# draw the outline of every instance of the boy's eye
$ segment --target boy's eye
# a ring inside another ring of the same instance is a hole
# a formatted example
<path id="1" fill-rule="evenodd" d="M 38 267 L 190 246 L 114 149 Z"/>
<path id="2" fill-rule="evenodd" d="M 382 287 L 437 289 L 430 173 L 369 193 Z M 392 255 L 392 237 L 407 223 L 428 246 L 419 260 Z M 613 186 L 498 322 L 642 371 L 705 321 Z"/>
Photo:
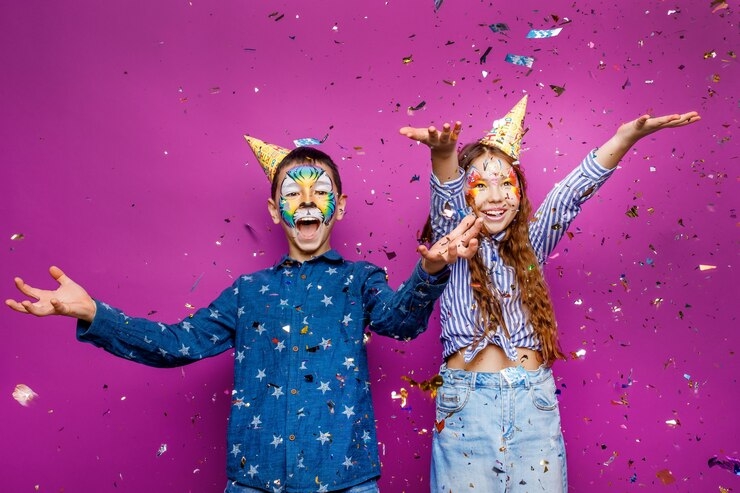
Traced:
<path id="1" fill-rule="evenodd" d="M 316 195 L 323 196 L 327 195 L 328 193 L 327 191 L 319 190 L 318 190 L 314 192 Z"/>
<path id="2" fill-rule="evenodd" d="M 288 198 L 292 198 L 297 196 L 300 194 L 297 192 L 288 192 L 284 195 Z"/>

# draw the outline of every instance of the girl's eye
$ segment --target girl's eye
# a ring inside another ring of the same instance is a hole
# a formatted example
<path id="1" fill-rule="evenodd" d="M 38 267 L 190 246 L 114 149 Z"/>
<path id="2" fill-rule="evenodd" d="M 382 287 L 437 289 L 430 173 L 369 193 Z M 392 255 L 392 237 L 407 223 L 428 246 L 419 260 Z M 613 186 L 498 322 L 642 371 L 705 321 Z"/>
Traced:
<path id="1" fill-rule="evenodd" d="M 483 183 L 479 183 L 481 182 L 474 184 L 474 188 L 483 189 L 487 186 Z"/>

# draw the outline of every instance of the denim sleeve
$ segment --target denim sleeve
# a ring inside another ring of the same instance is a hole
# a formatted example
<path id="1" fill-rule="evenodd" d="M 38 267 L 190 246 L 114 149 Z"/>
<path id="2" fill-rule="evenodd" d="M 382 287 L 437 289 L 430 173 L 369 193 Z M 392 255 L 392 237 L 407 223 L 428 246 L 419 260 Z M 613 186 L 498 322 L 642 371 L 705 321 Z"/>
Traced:
<path id="1" fill-rule="evenodd" d="M 219 354 L 233 346 L 237 315 L 237 303 L 238 289 L 236 284 L 226 290 L 206 308 L 201 308 L 181 322 L 174 324 L 166 324 L 142 318 L 130 317 L 121 311 L 109 305 L 96 300 L 97 310 L 93 323 L 78 321 L 76 333 L 77 339 L 97 346 L 114 355 L 153 367 L 173 367 L 185 365 L 201 359 Z"/>
<path id="2" fill-rule="evenodd" d="M 529 226 L 531 244 L 538 257 L 540 264 L 544 263 L 548 256 L 555 248 L 573 221 L 581 210 L 582 204 L 592 197 L 613 173 L 614 169 L 603 168 L 595 159 L 595 152 L 591 151 L 583 161 L 549 192 L 544 201 L 535 214 L 533 219 Z"/>
<path id="3" fill-rule="evenodd" d="M 385 272 L 378 267 L 372 265 L 372 270 L 366 278 L 363 287 L 362 294 L 365 310 L 369 317 L 369 328 L 379 334 L 405 340 L 412 339 L 416 337 L 426 330 L 429 318 L 434 308 L 434 303 L 443 292 L 449 278 L 449 269 L 435 276 L 430 276 L 423 271 L 418 261 L 411 275 L 396 291 L 389 287 Z"/>

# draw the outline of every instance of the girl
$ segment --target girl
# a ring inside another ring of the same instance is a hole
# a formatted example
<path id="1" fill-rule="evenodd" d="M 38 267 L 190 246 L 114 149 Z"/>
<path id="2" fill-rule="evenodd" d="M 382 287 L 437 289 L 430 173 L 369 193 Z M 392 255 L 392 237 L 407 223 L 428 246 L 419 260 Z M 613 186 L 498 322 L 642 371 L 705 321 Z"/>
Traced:
<path id="1" fill-rule="evenodd" d="M 580 165 L 554 187 L 533 217 L 524 174 L 518 161 L 527 99 L 525 95 L 505 117 L 494 122 L 492 129 L 482 140 L 468 144 L 455 154 L 461 123 L 445 124 L 442 129 L 403 127 L 400 133 L 430 147 L 433 167 L 430 223 L 434 240 L 446 236 L 470 211 L 483 221 L 478 252 L 471 260 L 460 259 L 452 266 L 451 279 L 440 300 L 444 365 L 440 371 L 444 383 L 437 391 L 430 485 L 432 493 L 474 491 L 490 492 L 567 491 L 565 451 L 551 366 L 556 359 L 565 359 L 559 346 L 555 316 L 541 268 L 583 205 L 613 172 L 621 158 L 640 139 L 661 129 L 685 126 L 701 119 L 696 112 L 652 118 L 647 114 L 621 126 L 605 144 L 589 153 Z"/>

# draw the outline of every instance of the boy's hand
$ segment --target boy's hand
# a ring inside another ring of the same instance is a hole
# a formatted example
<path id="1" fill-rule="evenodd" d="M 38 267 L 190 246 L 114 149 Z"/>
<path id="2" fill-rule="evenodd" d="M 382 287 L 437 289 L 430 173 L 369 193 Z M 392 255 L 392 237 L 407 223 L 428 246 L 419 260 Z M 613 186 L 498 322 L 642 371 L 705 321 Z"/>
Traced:
<path id="1" fill-rule="evenodd" d="M 427 273 L 435 274 L 443 269 L 446 264 L 453 264 L 459 258 L 471 259 L 477 251 L 479 244 L 477 237 L 481 230 L 482 226 L 482 219 L 475 217 L 472 213 L 464 218 L 461 222 L 453 231 L 446 235 L 429 248 L 424 245 L 419 245 L 417 250 L 422 257 L 422 267 Z"/>
<path id="2" fill-rule="evenodd" d="M 5 302 L 7 306 L 16 311 L 41 317 L 51 315 L 63 315 L 77 318 L 92 323 L 96 310 L 96 306 L 94 301 L 83 288 L 68 277 L 58 267 L 52 266 L 49 270 L 52 277 L 59 283 L 59 287 L 54 291 L 35 288 L 25 283 L 22 279 L 17 277 L 14 279 L 17 289 L 26 296 L 35 299 L 35 303 L 28 300 L 18 301 L 9 298 Z"/>
<path id="3" fill-rule="evenodd" d="M 425 128 L 403 127 L 399 130 L 400 133 L 411 139 L 424 144 L 430 148 L 433 156 L 437 155 L 445 157 L 455 154 L 458 139 L 461 129 L 461 122 L 457 121 L 452 125 L 445 123 L 440 132 L 436 127 L 432 126 Z"/>

